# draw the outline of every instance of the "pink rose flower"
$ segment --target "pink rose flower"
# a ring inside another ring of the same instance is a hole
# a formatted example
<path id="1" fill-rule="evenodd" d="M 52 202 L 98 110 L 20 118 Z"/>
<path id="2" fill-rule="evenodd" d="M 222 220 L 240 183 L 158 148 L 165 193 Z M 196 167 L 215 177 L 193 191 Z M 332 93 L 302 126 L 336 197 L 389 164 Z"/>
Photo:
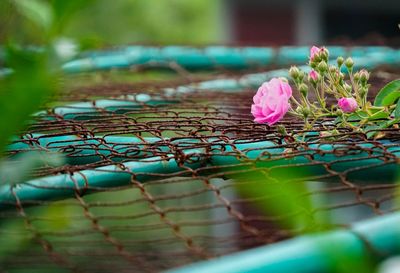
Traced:
<path id="1" fill-rule="evenodd" d="M 270 126 L 281 120 L 290 108 L 289 100 L 292 95 L 292 90 L 289 84 L 283 80 L 278 78 L 274 78 L 267 82 L 263 83 L 259 88 L 253 99 L 254 104 L 252 104 L 251 108 L 251 112 L 255 118 L 254 121 L 258 123 L 266 123 Z"/>
<path id="2" fill-rule="evenodd" d="M 346 113 L 351 113 L 357 110 L 358 106 L 357 101 L 353 98 L 342 98 L 338 100 L 338 105 L 341 110 Z"/>
<path id="3" fill-rule="evenodd" d="M 321 49 L 315 46 L 313 46 L 310 50 L 310 57 L 311 61 L 313 59 L 315 55 L 319 53 Z"/>
<path id="4" fill-rule="evenodd" d="M 313 81 L 317 81 L 319 75 L 316 71 L 312 70 L 309 74 L 309 76 Z"/>

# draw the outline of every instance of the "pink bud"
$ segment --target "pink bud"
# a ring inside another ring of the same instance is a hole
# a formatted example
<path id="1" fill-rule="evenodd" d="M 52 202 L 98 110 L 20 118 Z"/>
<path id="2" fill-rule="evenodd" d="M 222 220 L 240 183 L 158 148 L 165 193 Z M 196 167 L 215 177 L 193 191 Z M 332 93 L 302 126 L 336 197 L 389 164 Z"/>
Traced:
<path id="1" fill-rule="evenodd" d="M 311 61 L 313 59 L 315 55 L 319 53 L 321 49 L 315 46 L 313 46 L 310 50 L 310 57 Z"/>
<path id="2" fill-rule="evenodd" d="M 311 78 L 313 81 L 317 81 L 319 76 L 318 72 L 317 72 L 313 70 L 309 73 L 310 80 Z"/>
<path id="3" fill-rule="evenodd" d="M 351 113 L 356 111 L 358 107 L 357 101 L 353 98 L 340 98 L 338 101 L 338 105 L 341 110 L 346 113 Z"/>

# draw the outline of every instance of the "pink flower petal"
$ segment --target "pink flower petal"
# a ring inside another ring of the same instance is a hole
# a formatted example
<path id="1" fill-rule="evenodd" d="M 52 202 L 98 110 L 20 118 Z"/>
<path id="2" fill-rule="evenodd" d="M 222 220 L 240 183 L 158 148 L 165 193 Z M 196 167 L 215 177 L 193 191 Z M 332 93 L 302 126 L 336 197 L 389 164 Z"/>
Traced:
<path id="1" fill-rule="evenodd" d="M 313 59 L 315 55 L 319 53 L 321 49 L 315 46 L 312 46 L 311 50 L 310 48 L 310 59 Z"/>
<path id="2" fill-rule="evenodd" d="M 289 84 L 285 81 L 281 79 L 277 78 L 273 78 L 268 82 L 263 83 L 253 98 L 254 103 L 251 107 L 251 112 L 255 118 L 254 121 L 258 123 L 266 123 L 270 126 L 281 120 L 290 108 L 289 100 L 292 95 L 292 90 Z"/>

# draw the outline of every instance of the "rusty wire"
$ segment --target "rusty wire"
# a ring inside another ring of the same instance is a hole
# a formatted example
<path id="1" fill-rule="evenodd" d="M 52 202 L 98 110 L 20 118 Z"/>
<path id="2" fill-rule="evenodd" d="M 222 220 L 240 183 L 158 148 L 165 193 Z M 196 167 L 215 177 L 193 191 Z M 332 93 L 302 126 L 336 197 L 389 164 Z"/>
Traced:
<path id="1" fill-rule="evenodd" d="M 35 121 L 16 143 L 27 143 L 32 150 L 48 151 L 53 146 L 70 160 L 68 164 L 60 167 L 45 166 L 34 171 L 33 176 L 38 177 L 61 174 L 82 175 L 82 171 L 113 164 L 131 176 L 128 185 L 103 188 L 88 185 L 86 189 L 76 189 L 73 197 L 63 200 L 21 200 L 16 194 L 14 208 L 0 211 L 0 248 L 10 247 L 10 241 L 20 246 L 1 256 L 1 267 L 8 270 L 35 268 L 64 272 L 155 272 L 282 240 L 303 233 L 303 229 L 285 226 L 282 222 L 298 213 L 294 211 L 282 214 L 267 213 L 259 208 L 263 201 L 270 198 L 279 200 L 280 195 L 243 196 L 237 187 L 256 187 L 263 182 L 250 175 L 255 172 L 279 181 L 279 172 L 294 169 L 289 160 L 299 156 L 307 157 L 310 163 L 294 166 L 300 171 L 304 165 L 317 166 L 323 170 L 323 174 L 307 173 L 300 177 L 289 179 L 286 183 L 308 182 L 306 190 L 298 193 L 299 197 L 311 197 L 315 205 L 308 215 L 317 227 L 322 214 L 328 213 L 332 219 L 330 226 L 345 226 L 354 221 L 398 210 L 395 200 L 398 194 L 393 177 L 380 176 L 379 167 L 397 164 L 398 159 L 393 151 L 400 150 L 400 130 L 396 128 L 388 129 L 380 141 L 368 139 L 364 134 L 352 132 L 345 128 L 339 128 L 340 138 L 321 137 L 319 133 L 336 128 L 327 119 L 315 123 L 312 137 L 305 141 L 299 141 L 304 134 L 302 121 L 288 118 L 282 122 L 289 135 L 281 135 L 276 128 L 253 123 L 249 109 L 254 90 L 243 90 L 239 93 L 222 93 L 211 90 L 203 90 L 173 97 L 165 95 L 163 88 L 202 79 L 191 73 L 178 69 L 178 79 L 162 82 L 157 85 L 146 84 L 107 83 L 70 90 L 60 101 L 90 100 L 93 96 L 135 101 L 135 94 L 143 93 L 145 86 L 159 100 L 174 99 L 179 103 L 152 105 L 141 104 L 141 108 L 122 111 L 100 111 L 90 117 L 86 112 L 69 119 L 50 110 L 47 114 L 36 117 Z M 165 160 L 171 153 L 182 168 L 179 172 L 146 174 L 152 178 L 143 184 L 138 178 L 141 174 L 126 169 L 124 163 L 146 159 Z M 270 154 L 267 147 L 262 146 L 246 151 L 239 150 L 235 145 L 246 143 L 261 143 L 267 140 L 284 149 L 282 154 Z M 39 146 L 40 140 L 55 136 L 76 136 L 80 139 L 93 139 L 90 144 L 58 141 Z M 110 136 L 135 137 L 141 139 L 141 143 L 123 143 L 129 152 L 118 149 L 120 144 L 107 141 Z M 214 166 L 209 161 L 212 154 L 239 158 L 239 163 Z M 95 161 L 78 164 L 71 163 L 88 157 L 81 151 L 90 151 L 99 156 Z M 349 161 L 350 154 L 355 164 L 345 170 L 336 170 L 337 164 Z M 261 168 L 259 163 L 283 159 L 288 163 Z M 373 93 L 388 80 L 376 76 L 373 80 Z M 365 181 L 361 174 L 375 168 L 378 174 Z M 313 159 L 320 155 L 336 157 L 331 162 L 323 162 Z M 186 156 L 184 150 L 202 148 L 197 156 Z M 195 169 L 183 164 L 191 160 L 199 160 L 201 165 Z M 12 149 L 8 151 L 9 158 L 22 153 L 27 149 Z M 257 159 L 249 158 L 249 152 L 266 149 Z M 322 149 L 322 145 L 334 143 L 339 148 L 328 151 Z M 374 163 L 363 164 L 367 158 L 375 158 Z M 148 137 L 158 138 L 156 142 L 145 142 Z M 225 143 L 216 147 L 209 142 Z M 221 75 L 207 75 L 207 79 Z M 388 140 L 390 144 L 382 144 L 382 140 Z"/>

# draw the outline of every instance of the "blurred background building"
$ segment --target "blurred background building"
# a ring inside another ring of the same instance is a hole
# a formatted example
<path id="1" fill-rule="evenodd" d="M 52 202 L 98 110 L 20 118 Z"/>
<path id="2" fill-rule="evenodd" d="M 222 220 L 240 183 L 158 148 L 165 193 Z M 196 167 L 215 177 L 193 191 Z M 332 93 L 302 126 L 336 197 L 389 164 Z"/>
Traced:
<path id="1" fill-rule="evenodd" d="M 400 0 L 189 0 L 87 0 L 89 4 L 85 5 L 74 17 L 67 29 L 66 35 L 76 40 L 85 47 L 92 47 L 117 44 L 139 43 L 152 44 L 250 44 L 275 45 L 332 44 L 387 45 L 400 46 Z M 21 18 L 10 0 L 0 0 L 0 44 L 10 37 L 18 41 L 34 43 L 39 31 Z"/>
<path id="2" fill-rule="evenodd" d="M 400 0 L 395 0 L 289 0 L 224 0 L 224 19 L 229 21 L 229 41 L 244 43 L 256 43 L 277 45 L 292 44 L 296 45 L 330 43 L 395 44 L 400 45 L 400 30 L 398 26 L 400 22 Z"/>

